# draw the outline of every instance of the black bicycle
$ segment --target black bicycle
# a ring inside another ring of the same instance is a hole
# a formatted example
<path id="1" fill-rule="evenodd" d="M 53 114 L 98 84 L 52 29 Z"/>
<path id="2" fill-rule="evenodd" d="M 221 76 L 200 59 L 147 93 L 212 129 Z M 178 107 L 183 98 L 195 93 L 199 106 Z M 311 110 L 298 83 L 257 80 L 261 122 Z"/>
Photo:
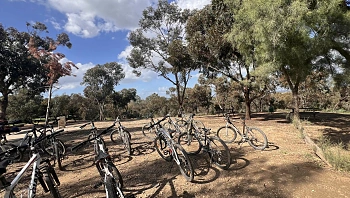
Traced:
<path id="1" fill-rule="evenodd" d="M 123 191 L 122 193 L 123 183 L 122 177 L 117 167 L 113 163 L 112 159 L 108 152 L 108 150 L 102 137 L 102 135 L 106 134 L 111 131 L 112 131 L 116 124 L 117 119 L 111 126 L 101 132 L 101 133 L 97 134 L 97 129 L 93 129 L 94 133 L 90 134 L 88 139 L 77 145 L 72 148 L 72 151 L 75 151 L 87 144 L 93 142 L 94 146 L 95 160 L 95 165 L 101 177 L 101 182 L 95 185 L 95 188 L 99 186 L 104 185 L 106 193 L 106 197 L 111 198 L 123 198 L 124 196 Z"/>
<path id="2" fill-rule="evenodd" d="M 213 163 L 222 169 L 228 169 L 231 164 L 231 158 L 230 151 L 228 147 L 223 140 L 216 136 L 210 136 L 210 129 L 204 128 L 199 128 L 194 124 L 193 119 L 194 114 L 193 113 L 187 123 L 189 124 L 189 128 L 187 132 L 182 133 L 178 138 L 178 142 L 185 150 L 189 154 L 197 154 L 201 151 L 207 152 L 210 158 L 212 164 Z"/>
<path id="3" fill-rule="evenodd" d="M 170 161 L 174 160 L 177 165 L 179 166 L 181 174 L 184 176 L 187 181 L 193 181 L 194 176 L 194 172 L 193 167 L 191 161 L 186 152 L 182 147 L 181 145 L 176 143 L 173 139 L 171 134 L 166 130 L 164 129 L 160 123 L 165 120 L 170 116 L 168 115 L 167 114 L 164 118 L 158 121 L 151 125 L 149 126 L 152 127 L 158 126 L 156 127 L 157 129 L 156 134 L 157 136 L 154 141 L 155 147 L 159 155 L 165 160 L 170 162 Z"/>

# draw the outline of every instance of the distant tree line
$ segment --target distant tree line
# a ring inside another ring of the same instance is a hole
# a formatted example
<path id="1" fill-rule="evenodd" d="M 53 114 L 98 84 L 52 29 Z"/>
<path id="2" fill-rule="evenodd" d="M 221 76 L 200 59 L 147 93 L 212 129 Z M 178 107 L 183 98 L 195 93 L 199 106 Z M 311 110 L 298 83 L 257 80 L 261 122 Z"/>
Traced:
<path id="1" fill-rule="evenodd" d="M 274 109 L 291 107 L 295 108 L 294 119 L 299 120 L 299 107 L 314 107 L 330 110 L 349 110 L 350 76 L 350 13 L 345 0 L 299 0 L 291 1 L 257 0 L 253 2 L 237 0 L 212 0 L 210 4 L 199 10 L 180 9 L 176 3 L 170 3 L 166 0 L 159 0 L 157 4 L 145 9 L 139 23 L 139 27 L 130 33 L 128 38 L 133 49 L 126 59 L 136 75 L 141 75 L 142 69 L 150 69 L 173 84 L 164 98 L 154 93 L 143 100 L 137 96 L 136 90 L 128 89 L 116 92 L 115 88 L 125 76 L 120 63 L 113 62 L 97 65 L 86 72 L 82 83 L 85 87 L 83 95 L 76 94 L 53 97 L 50 113 L 53 116 L 74 114 L 82 119 L 92 119 L 97 117 L 101 120 L 122 115 L 129 117 L 146 117 L 150 115 L 178 114 L 179 112 L 212 113 L 229 111 L 244 112 L 246 119 L 250 119 L 252 113 Z M 39 96 L 48 88 L 40 88 L 56 82 L 59 77 L 70 74 L 72 64 L 60 65 L 58 59 L 65 55 L 50 57 L 58 45 L 71 47 L 68 36 L 61 33 L 56 40 L 46 37 L 39 37 L 37 33 L 47 29 L 43 24 L 38 23 L 31 26 L 33 31 L 28 33 L 19 32 L 13 28 L 0 27 L 0 94 L 0 117 L 29 119 L 43 114 L 42 109 L 50 101 Z M 194 87 L 189 88 L 188 83 L 193 70 L 200 71 L 202 75 Z M 278 89 L 289 90 L 288 94 L 279 92 Z M 39 58 L 38 54 L 47 54 Z"/>

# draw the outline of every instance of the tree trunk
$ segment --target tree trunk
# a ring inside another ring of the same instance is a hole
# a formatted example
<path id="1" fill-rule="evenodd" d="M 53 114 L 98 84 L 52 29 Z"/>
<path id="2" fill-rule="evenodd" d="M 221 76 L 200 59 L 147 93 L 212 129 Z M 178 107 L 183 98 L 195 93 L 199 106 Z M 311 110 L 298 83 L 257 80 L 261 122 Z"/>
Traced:
<path id="1" fill-rule="evenodd" d="M 249 88 L 244 87 L 244 91 L 245 103 L 245 118 L 246 120 L 250 120 L 251 118 L 251 107 L 250 92 Z"/>
<path id="2" fill-rule="evenodd" d="M 50 84 L 49 91 L 48 103 L 47 106 L 45 120 L 45 126 L 48 126 L 49 122 L 49 118 L 50 104 L 51 99 L 52 95 L 52 84 Z"/>
<path id="3" fill-rule="evenodd" d="M 293 119 L 297 121 L 301 120 L 300 119 L 299 107 L 300 103 L 298 89 L 297 87 L 293 89 L 292 88 L 292 92 L 294 107 L 294 112 Z"/>
<path id="4" fill-rule="evenodd" d="M 6 112 L 8 105 L 8 95 L 7 91 L 3 91 L 2 94 L 3 96 L 1 100 L 0 98 L 0 104 L 1 102 L 0 107 L 1 105 L 0 114 L 0 118 L 1 120 L 5 120 L 6 118 Z"/>

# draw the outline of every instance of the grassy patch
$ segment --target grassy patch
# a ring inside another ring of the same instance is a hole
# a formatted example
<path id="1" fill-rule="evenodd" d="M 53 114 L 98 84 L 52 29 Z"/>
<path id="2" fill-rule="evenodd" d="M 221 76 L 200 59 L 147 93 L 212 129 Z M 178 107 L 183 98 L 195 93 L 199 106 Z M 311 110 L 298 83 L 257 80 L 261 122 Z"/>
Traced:
<path id="1" fill-rule="evenodd" d="M 345 146 L 347 146 L 342 143 L 335 144 L 330 142 L 331 141 L 323 136 L 321 136 L 319 144 L 320 147 L 323 151 L 326 159 L 334 168 L 338 170 L 350 172 L 350 160 L 349 151 L 346 151 Z"/>

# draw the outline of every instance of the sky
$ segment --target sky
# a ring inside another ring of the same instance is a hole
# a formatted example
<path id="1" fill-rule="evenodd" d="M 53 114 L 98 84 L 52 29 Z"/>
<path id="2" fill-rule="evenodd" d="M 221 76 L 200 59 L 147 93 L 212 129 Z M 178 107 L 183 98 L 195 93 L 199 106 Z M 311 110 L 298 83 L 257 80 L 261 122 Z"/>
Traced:
<path id="1" fill-rule="evenodd" d="M 66 55 L 66 60 L 72 61 L 80 69 L 73 69 L 72 73 L 76 76 L 62 77 L 53 92 L 54 96 L 63 94 L 82 93 L 84 88 L 81 84 L 84 73 L 89 69 L 98 64 L 102 65 L 109 62 L 117 62 L 121 64 L 125 73 L 125 77 L 114 90 L 118 91 L 133 88 L 137 89 L 137 94 L 143 99 L 152 94 L 156 93 L 161 96 L 166 96 L 165 91 L 174 86 L 168 81 L 149 70 L 143 70 L 141 77 L 136 77 L 132 72 L 132 68 L 128 66 L 126 59 L 131 50 L 131 47 L 127 37 L 129 33 L 137 28 L 142 12 L 146 7 L 157 4 L 158 0 L 0 0 L 0 23 L 6 28 L 13 27 L 20 31 L 27 31 L 26 22 L 42 22 L 48 27 L 49 33 L 41 36 L 49 36 L 53 38 L 57 35 L 63 32 L 67 33 L 73 45 L 71 49 L 61 47 L 56 50 Z M 175 0 L 181 9 L 200 9 L 211 2 L 211 0 Z M 188 87 L 193 87 L 197 82 L 198 76 L 198 72 L 193 72 Z"/>

